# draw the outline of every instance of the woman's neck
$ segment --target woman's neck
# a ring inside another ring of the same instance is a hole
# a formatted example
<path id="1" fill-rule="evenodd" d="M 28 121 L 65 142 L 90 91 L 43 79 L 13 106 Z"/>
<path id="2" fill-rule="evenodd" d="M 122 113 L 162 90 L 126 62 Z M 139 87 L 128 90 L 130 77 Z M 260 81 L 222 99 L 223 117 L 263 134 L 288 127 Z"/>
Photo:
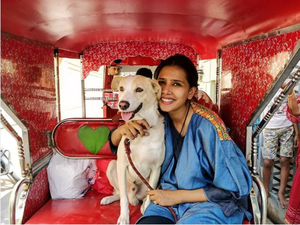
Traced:
<path id="1" fill-rule="evenodd" d="M 191 103 L 187 102 L 186 107 L 181 107 L 183 108 L 179 110 L 181 111 L 177 111 L 175 112 L 169 113 L 169 115 L 172 121 L 174 126 L 178 132 L 181 132 L 181 135 L 184 136 L 190 120 L 192 115 L 191 110 L 190 104 Z"/>

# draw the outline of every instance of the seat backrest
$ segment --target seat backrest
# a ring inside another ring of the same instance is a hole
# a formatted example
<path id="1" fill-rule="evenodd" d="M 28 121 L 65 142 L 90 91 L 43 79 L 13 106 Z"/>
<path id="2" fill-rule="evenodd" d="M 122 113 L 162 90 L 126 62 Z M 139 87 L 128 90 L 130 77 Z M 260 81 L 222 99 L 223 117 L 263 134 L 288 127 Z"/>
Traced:
<path id="1" fill-rule="evenodd" d="M 118 127 L 123 122 L 119 121 L 114 123 L 111 119 L 79 118 L 76 118 L 74 119 L 66 119 L 62 121 L 56 125 L 52 132 L 52 141 L 56 150 L 64 156 L 71 158 L 115 158 L 116 156 L 111 153 L 108 140 L 108 136 L 111 130 Z"/>

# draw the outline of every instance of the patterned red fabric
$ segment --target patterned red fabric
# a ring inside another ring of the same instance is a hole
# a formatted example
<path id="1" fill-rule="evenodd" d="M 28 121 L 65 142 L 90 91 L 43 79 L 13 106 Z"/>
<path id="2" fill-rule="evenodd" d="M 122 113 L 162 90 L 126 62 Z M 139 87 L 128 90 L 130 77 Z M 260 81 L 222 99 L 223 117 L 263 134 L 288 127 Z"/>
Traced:
<path id="1" fill-rule="evenodd" d="M 225 124 L 230 130 L 230 135 L 235 142 L 244 153 L 246 149 L 246 126 L 253 117 L 253 114 L 261 105 L 260 101 L 263 97 L 280 71 L 284 68 L 291 53 L 300 38 L 300 31 L 296 31 L 277 36 L 242 44 L 235 46 L 228 46 L 222 50 L 222 70 L 220 86 L 218 87 L 220 91 L 220 114 Z"/>
<path id="2" fill-rule="evenodd" d="M 118 59 L 125 59 L 128 57 L 142 56 L 143 57 L 151 57 L 154 59 L 165 59 L 172 55 L 177 54 L 183 54 L 190 58 L 195 65 L 197 65 L 197 56 L 195 50 L 190 46 L 183 44 L 177 43 L 157 42 L 151 41 L 147 42 L 141 41 L 126 41 L 124 42 L 104 43 L 96 44 L 86 48 L 83 53 L 83 77 L 86 78 L 91 71 L 98 71 L 101 65 L 110 65 L 113 60 Z"/>

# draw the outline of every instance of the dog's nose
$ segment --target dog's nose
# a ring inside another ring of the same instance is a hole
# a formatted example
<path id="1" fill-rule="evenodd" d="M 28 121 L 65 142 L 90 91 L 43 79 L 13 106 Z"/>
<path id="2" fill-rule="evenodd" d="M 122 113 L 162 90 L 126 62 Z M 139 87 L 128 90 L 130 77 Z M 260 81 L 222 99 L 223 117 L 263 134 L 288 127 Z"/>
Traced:
<path id="1" fill-rule="evenodd" d="M 119 104 L 119 108 L 123 110 L 124 110 L 128 109 L 130 105 L 129 102 L 125 101 L 120 101 Z"/>

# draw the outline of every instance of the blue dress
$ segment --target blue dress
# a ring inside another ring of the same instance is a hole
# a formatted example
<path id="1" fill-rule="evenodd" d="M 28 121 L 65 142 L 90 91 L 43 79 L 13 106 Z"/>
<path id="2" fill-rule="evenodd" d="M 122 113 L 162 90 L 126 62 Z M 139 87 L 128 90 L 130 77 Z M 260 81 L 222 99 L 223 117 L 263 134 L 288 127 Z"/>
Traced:
<path id="1" fill-rule="evenodd" d="M 251 216 L 247 209 L 247 196 L 249 195 L 252 184 L 252 179 L 244 156 L 241 151 L 231 139 L 227 133 L 224 124 L 216 114 L 204 107 L 195 103 L 191 103 L 194 113 L 189 124 L 176 165 L 173 152 L 172 134 L 170 128 L 170 118 L 166 115 L 165 122 L 165 143 L 166 149 L 165 158 L 162 169 L 161 185 L 162 189 L 177 190 L 191 190 L 203 188 L 208 201 L 195 203 L 186 203 L 172 206 L 178 220 L 177 224 L 241 224 L 245 216 L 250 220 Z M 167 207 L 156 205 L 151 202 L 142 217 L 153 216 L 162 216 L 174 221 L 172 214 Z"/>

